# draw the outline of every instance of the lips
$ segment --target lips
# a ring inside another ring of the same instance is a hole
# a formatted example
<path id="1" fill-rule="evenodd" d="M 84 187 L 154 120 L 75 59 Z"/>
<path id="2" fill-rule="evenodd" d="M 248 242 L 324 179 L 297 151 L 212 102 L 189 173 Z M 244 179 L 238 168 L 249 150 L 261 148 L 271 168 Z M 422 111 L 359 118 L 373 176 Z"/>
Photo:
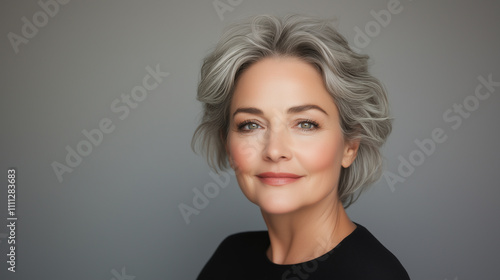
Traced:
<path id="1" fill-rule="evenodd" d="M 278 173 L 270 172 L 267 172 L 259 174 L 256 176 L 263 178 L 298 178 L 302 177 L 302 176 L 290 173 Z"/>
<path id="2" fill-rule="evenodd" d="M 261 182 L 262 182 L 269 185 L 278 186 L 284 185 L 295 182 L 295 181 L 299 180 L 302 176 L 290 173 L 279 173 L 269 172 L 265 172 L 263 173 L 257 175 L 257 176 Z"/>

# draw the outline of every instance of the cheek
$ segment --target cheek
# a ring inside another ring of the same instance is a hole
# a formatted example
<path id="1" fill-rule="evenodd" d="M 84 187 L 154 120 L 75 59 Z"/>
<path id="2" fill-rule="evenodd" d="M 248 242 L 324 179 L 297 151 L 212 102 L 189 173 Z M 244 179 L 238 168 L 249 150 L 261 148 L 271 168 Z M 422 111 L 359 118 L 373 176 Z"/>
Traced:
<path id="1" fill-rule="evenodd" d="M 241 138 L 236 136 L 228 139 L 228 147 L 230 155 L 229 154 L 230 161 L 235 172 L 242 171 L 247 171 L 252 169 L 252 162 L 255 162 L 258 156 L 258 148 L 254 142 L 247 138 Z"/>
<path id="2" fill-rule="evenodd" d="M 296 155 L 305 169 L 312 173 L 327 172 L 326 174 L 333 175 L 339 172 L 335 170 L 340 170 L 341 162 L 343 154 L 342 141 L 336 137 L 329 136 L 331 137 L 319 137 L 314 139 L 309 143 L 302 143 L 298 149 L 296 149 Z"/>

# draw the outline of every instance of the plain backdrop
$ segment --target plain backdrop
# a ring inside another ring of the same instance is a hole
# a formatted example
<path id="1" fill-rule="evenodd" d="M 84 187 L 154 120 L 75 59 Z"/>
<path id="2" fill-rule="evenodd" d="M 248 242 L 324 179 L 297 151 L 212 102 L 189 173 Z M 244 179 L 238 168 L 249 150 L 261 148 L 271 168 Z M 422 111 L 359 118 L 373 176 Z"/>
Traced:
<path id="1" fill-rule="evenodd" d="M 338 28 L 354 47 L 371 57 L 371 70 L 387 87 L 394 120 L 393 131 L 384 147 L 385 175 L 347 211 L 351 219 L 365 226 L 398 257 L 413 279 L 498 279 L 500 193 L 499 172 L 500 70 L 499 1 L 364 0 L 360 1 L 292 0 L 146 1 L 59 1 L 36 1 L 2 1 L 0 11 L 1 98 L 0 103 L 0 173 L 3 178 L 0 187 L 0 279 L 129 279 L 142 280 L 165 279 L 194 279 L 224 237 L 235 232 L 266 229 L 258 208 L 243 197 L 233 174 L 220 188 L 203 157 L 192 153 L 189 143 L 200 118 L 201 106 L 195 98 L 202 60 L 213 48 L 226 26 L 235 21 L 257 14 L 283 15 L 297 13 L 336 19 Z M 12 167 L 17 169 L 16 216 L 16 273 L 8 272 L 7 170 Z M 169 72 L 147 81 L 157 86 L 145 93 L 140 88 L 150 71 Z M 197 212 L 184 220 L 179 207 L 191 206 Z M 90 143 L 83 131 L 93 134 L 95 144 Z M 133 92 L 140 101 L 126 103 Z M 206 201 L 196 198 L 209 190 Z M 100 124 L 108 132 L 99 137 Z M 441 144 L 431 139 L 439 133 Z M 63 174 L 58 179 L 54 166 Z M 83 154 L 80 160 L 71 151 Z"/>

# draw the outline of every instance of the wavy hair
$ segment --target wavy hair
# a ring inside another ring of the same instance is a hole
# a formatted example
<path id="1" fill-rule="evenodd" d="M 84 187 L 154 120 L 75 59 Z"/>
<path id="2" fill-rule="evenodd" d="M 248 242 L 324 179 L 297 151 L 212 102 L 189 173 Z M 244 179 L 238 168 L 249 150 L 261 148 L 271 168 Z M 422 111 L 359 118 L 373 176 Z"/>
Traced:
<path id="1" fill-rule="evenodd" d="M 392 129 L 392 120 L 389 114 L 389 106 L 386 92 L 380 81 L 369 73 L 368 68 L 369 55 L 357 53 L 351 49 L 347 41 L 336 29 L 330 20 L 298 15 L 291 15 L 281 18 L 268 15 L 259 15 L 242 22 L 234 24 L 227 28 L 215 48 L 203 61 L 197 95 L 197 100 L 203 104 L 203 114 L 201 122 L 195 131 L 190 146 L 196 154 L 198 148 L 207 159 L 209 166 L 217 173 L 228 168 L 227 154 L 225 148 L 228 130 L 231 98 L 238 78 L 244 70 L 254 63 L 266 57 L 281 56 L 297 57 L 316 67 L 322 76 L 326 87 L 338 109 L 340 118 L 340 124 L 344 137 L 347 141 L 356 139 L 360 141 L 356 158 L 350 166 L 341 170 L 338 188 L 338 197 L 346 208 L 357 200 L 362 191 L 379 179 L 382 173 L 382 157 L 380 148 L 385 142 Z"/>

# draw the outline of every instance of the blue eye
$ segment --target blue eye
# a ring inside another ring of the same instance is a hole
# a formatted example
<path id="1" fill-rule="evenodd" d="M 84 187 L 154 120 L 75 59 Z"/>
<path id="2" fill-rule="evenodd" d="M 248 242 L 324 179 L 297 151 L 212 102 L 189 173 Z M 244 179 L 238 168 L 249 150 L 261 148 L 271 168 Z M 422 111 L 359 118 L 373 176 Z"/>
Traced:
<path id="1" fill-rule="evenodd" d="M 237 125 L 238 130 L 242 132 L 251 132 L 252 130 L 256 130 L 262 127 L 259 124 L 254 121 L 250 120 L 247 120 L 242 122 Z M 303 131 L 313 131 L 319 128 L 319 126 L 317 122 L 310 120 L 302 120 L 296 125 Z"/>
<path id="2" fill-rule="evenodd" d="M 251 121 L 245 121 L 239 124 L 238 125 L 238 130 L 243 131 L 248 131 L 257 129 L 261 126 L 256 123 Z"/>
<path id="3" fill-rule="evenodd" d="M 251 130 L 253 129 L 257 129 L 258 127 L 258 125 L 254 123 L 249 123 L 243 126 Z"/>
<path id="4" fill-rule="evenodd" d="M 298 124 L 300 128 L 304 131 L 311 131 L 317 129 L 318 129 L 319 125 L 315 122 L 311 120 L 304 120 L 306 121 L 302 121 Z"/>
<path id="5" fill-rule="evenodd" d="M 312 126 L 314 126 L 312 123 L 308 122 L 302 122 L 298 125 L 300 125 L 302 129 L 311 129 Z"/>

